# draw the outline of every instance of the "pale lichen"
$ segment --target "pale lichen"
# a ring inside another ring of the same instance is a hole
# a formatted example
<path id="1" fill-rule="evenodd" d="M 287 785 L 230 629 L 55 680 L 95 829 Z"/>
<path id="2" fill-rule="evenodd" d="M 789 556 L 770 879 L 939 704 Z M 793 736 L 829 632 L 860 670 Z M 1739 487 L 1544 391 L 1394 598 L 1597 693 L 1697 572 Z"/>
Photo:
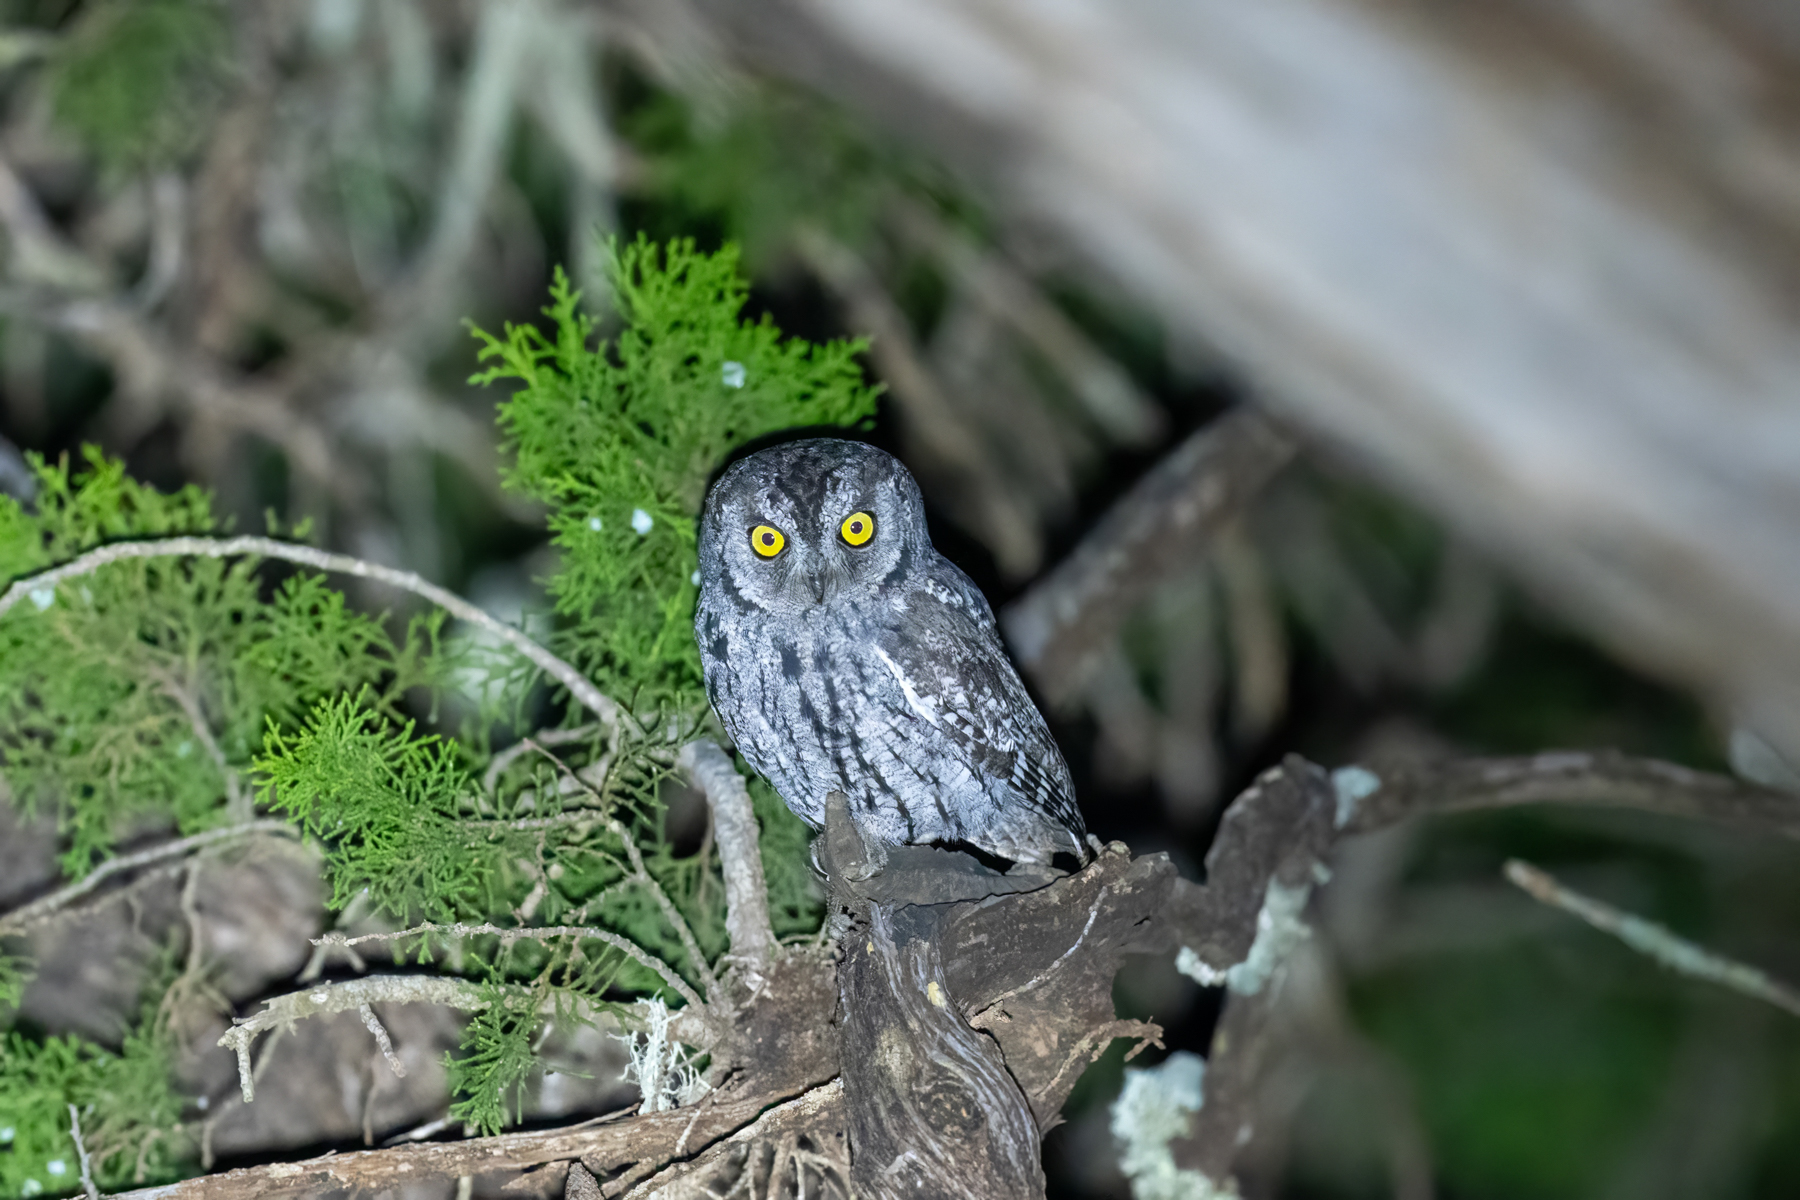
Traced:
<path id="1" fill-rule="evenodd" d="M 1110 1129 L 1120 1149 L 1120 1167 L 1130 1182 L 1134 1200 L 1237 1200 L 1239 1193 L 1231 1179 L 1220 1185 L 1199 1171 L 1177 1167 L 1169 1143 L 1191 1133 L 1193 1116 L 1202 1107 L 1205 1062 L 1195 1054 L 1178 1050 L 1157 1067 L 1127 1071 L 1123 1088 L 1111 1108 Z"/>

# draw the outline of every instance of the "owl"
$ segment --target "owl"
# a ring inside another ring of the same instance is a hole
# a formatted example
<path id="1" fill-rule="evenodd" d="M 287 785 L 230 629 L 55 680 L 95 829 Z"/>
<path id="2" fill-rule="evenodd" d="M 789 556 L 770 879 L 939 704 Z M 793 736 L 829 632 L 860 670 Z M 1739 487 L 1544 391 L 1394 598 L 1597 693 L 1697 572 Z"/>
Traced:
<path id="1" fill-rule="evenodd" d="M 919 487 L 898 460 L 872 446 L 821 438 L 787 444 L 747 456 L 726 469 L 706 497 L 699 530 L 700 593 L 695 626 L 711 705 L 745 759 L 771 782 L 788 807 L 816 830 L 823 825 L 827 793 L 842 790 L 865 833 L 895 845 L 961 841 L 1010 860 L 1044 863 L 1057 851 L 1086 856 L 1085 831 L 1067 766 L 1002 646 L 990 607 L 973 583 L 931 546 Z"/>

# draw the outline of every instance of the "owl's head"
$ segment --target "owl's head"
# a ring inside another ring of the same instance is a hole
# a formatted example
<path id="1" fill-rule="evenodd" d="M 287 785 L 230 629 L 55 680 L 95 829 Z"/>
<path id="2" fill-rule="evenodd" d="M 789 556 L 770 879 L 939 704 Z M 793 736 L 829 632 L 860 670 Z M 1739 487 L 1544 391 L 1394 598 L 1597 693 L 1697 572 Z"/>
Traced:
<path id="1" fill-rule="evenodd" d="M 752 454 L 729 466 L 708 492 L 701 516 L 698 545 L 702 591 L 724 588 L 751 606 L 776 614 L 796 614 L 855 594 L 872 592 L 890 579 L 902 578 L 931 550 L 920 491 L 908 471 L 891 454 L 860 443 L 834 439 L 816 439 L 785 444 Z"/>

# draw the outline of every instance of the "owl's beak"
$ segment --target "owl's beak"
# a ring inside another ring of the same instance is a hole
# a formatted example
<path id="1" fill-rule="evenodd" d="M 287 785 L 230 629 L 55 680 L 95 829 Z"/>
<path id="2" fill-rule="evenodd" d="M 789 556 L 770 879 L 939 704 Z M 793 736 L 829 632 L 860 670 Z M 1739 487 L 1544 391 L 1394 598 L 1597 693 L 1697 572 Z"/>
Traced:
<path id="1" fill-rule="evenodd" d="M 809 574 L 808 578 L 817 603 L 823 604 L 826 596 L 826 571 L 822 568 Z"/>

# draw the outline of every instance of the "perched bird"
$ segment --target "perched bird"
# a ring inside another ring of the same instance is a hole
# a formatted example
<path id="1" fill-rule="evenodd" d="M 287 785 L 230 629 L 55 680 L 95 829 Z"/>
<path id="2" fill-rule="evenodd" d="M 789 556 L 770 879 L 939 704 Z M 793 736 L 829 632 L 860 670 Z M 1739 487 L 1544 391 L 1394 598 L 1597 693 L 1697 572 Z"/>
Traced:
<path id="1" fill-rule="evenodd" d="M 964 842 L 1006 859 L 1043 863 L 1060 851 L 1086 857 L 1085 829 L 1066 764 L 1003 648 L 991 610 L 974 583 L 930 545 L 919 487 L 898 460 L 876 448 L 845 440 L 819 439 L 786 444 L 747 456 L 727 468 L 706 496 L 699 532 L 700 593 L 695 625 L 710 703 L 745 759 L 771 782 L 791 810 L 815 829 L 822 827 L 827 793 L 843 790 L 864 833 L 894 844 Z"/>

